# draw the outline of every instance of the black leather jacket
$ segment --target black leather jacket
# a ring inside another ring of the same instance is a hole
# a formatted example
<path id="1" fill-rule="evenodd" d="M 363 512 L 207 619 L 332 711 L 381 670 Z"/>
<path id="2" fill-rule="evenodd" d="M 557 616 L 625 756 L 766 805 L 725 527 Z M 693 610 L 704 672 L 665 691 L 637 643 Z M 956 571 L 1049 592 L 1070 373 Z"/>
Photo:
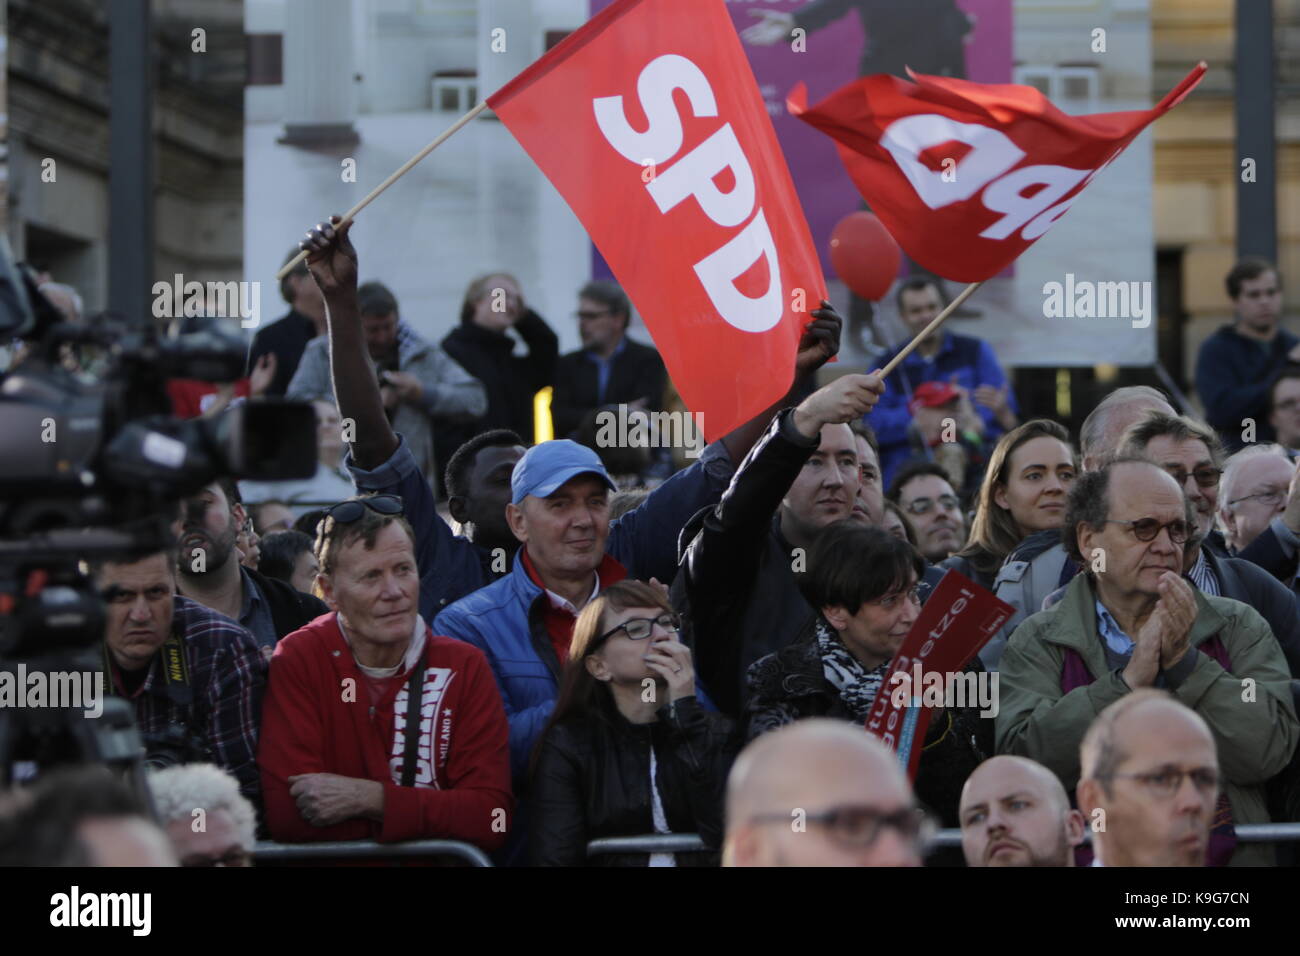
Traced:
<path id="1" fill-rule="evenodd" d="M 746 670 L 758 659 L 797 640 L 812 624 L 817 615 L 799 591 L 792 568 L 798 556 L 780 534 L 778 509 L 789 488 L 819 443 L 802 438 L 789 423 L 790 409 L 775 416 L 771 425 L 745 458 L 718 505 L 695 515 L 680 535 L 682 562 L 671 591 L 673 604 L 684 616 L 682 641 L 692 647 L 700 680 L 722 712 L 736 716 L 743 712 Z"/>
<path id="2" fill-rule="evenodd" d="M 725 783 L 738 742 L 733 723 L 719 714 L 706 712 L 695 698 L 685 698 L 661 708 L 657 723 L 632 725 L 610 705 L 607 713 L 554 725 L 541 742 L 530 790 L 530 844 L 532 864 L 547 866 L 587 866 L 586 845 L 591 840 L 606 837 L 647 835 L 654 832 L 649 772 L 651 745 L 657 761 L 656 784 L 671 833 L 698 833 L 715 852 L 676 855 L 678 866 L 717 866 L 723 831 L 723 799 Z M 590 866 L 647 866 L 648 853 L 592 856 Z"/>

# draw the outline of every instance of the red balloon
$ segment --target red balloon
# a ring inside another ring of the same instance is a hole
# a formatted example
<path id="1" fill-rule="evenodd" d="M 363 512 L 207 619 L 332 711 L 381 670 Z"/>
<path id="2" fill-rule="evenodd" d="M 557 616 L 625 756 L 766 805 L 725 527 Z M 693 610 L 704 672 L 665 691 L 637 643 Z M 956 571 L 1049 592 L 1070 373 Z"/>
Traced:
<path id="1" fill-rule="evenodd" d="M 854 293 L 865 299 L 877 301 L 884 297 L 898 275 L 901 263 L 901 249 L 876 216 L 866 211 L 856 211 L 843 218 L 834 228 L 830 243 L 830 259 L 837 275 Z"/>

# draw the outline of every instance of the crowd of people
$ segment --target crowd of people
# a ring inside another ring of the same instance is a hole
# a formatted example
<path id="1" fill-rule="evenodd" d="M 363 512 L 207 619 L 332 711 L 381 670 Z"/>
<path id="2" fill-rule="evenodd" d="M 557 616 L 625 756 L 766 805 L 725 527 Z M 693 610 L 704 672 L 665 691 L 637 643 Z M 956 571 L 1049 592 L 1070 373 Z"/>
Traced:
<path id="1" fill-rule="evenodd" d="M 592 282 L 578 293 L 582 350 L 560 358 L 555 335 L 507 273 L 486 274 L 468 285 L 458 328 L 435 346 L 402 321 L 394 294 L 378 282 L 358 283 L 358 256 L 344 228 L 323 222 L 302 243 L 309 255 L 280 288 L 291 312 L 253 339 L 247 401 L 271 394 L 313 401 L 319 422 L 316 476 L 285 485 L 218 480 L 181 504 L 172 550 L 92 568 L 109 610 L 102 662 L 111 692 L 129 702 L 150 754 L 153 817 L 139 792 L 93 768 L 52 773 L 5 796 L 0 811 L 0 862 L 249 864 L 257 835 L 280 842 L 439 839 L 468 842 L 504 865 L 1272 865 L 1292 862 L 1288 849 L 1237 838 L 1239 825 L 1299 820 L 1300 558 L 1300 345 L 1279 328 L 1281 279 L 1272 264 L 1246 259 L 1226 279 L 1237 318 L 1209 340 L 1197 364 L 1204 422 L 1147 386 L 1116 389 L 1086 415 L 1077 445 L 1057 421 L 1020 418 L 1019 404 L 987 343 L 938 330 L 889 376 L 853 370 L 817 387 L 816 374 L 838 351 L 841 318 L 823 302 L 798 341 L 795 379 L 785 397 L 675 471 L 669 458 L 643 460 L 637 493 L 621 492 L 606 449 L 579 441 L 592 414 L 617 404 L 646 412 L 663 408 L 666 374 L 656 352 L 627 338 L 631 304 L 613 282 Z M 1015 612 L 964 666 L 969 675 L 996 678 L 997 707 L 947 701 L 930 716 L 914 781 L 865 724 L 921 608 L 949 569 L 999 596 Z M 920 275 L 899 285 L 899 315 L 918 332 L 948 301 L 942 281 Z M 677 834 L 699 839 L 690 850 L 649 842 L 592 853 L 592 840 Z M 555 439 L 534 444 L 534 392 L 551 385 Z M 961 830 L 961 852 L 934 852 L 929 839 L 938 827 Z M 200 808 L 210 822 L 201 832 L 187 823 Z"/>

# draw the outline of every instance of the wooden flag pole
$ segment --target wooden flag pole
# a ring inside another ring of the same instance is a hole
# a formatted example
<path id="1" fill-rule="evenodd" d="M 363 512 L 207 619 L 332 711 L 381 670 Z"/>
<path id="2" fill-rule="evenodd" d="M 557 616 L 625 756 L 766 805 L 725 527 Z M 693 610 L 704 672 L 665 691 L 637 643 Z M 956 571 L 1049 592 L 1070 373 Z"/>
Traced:
<path id="1" fill-rule="evenodd" d="M 352 221 L 355 216 L 379 195 L 430 153 L 487 108 L 487 101 L 481 101 L 446 130 L 407 161 L 342 216 L 340 222 L 335 224 L 336 228 Z M 281 280 L 307 256 L 307 250 L 302 250 L 279 270 L 276 276 L 277 280 Z"/>
<path id="2" fill-rule="evenodd" d="M 984 280 L 970 284 L 893 358 L 881 371 L 881 379 L 887 377 L 921 342 L 941 325 L 982 285 Z"/>

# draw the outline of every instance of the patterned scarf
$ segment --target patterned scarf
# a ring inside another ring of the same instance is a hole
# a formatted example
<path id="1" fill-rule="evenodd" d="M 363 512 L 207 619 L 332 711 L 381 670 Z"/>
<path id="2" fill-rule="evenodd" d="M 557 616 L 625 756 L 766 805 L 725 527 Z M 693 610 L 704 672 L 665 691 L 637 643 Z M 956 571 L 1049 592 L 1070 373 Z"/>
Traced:
<path id="1" fill-rule="evenodd" d="M 823 620 L 818 620 L 816 627 L 817 643 L 822 660 L 825 679 L 836 689 L 847 711 L 859 722 L 865 722 L 890 664 L 888 660 L 877 667 L 868 671 L 848 650 L 831 627 Z"/>

